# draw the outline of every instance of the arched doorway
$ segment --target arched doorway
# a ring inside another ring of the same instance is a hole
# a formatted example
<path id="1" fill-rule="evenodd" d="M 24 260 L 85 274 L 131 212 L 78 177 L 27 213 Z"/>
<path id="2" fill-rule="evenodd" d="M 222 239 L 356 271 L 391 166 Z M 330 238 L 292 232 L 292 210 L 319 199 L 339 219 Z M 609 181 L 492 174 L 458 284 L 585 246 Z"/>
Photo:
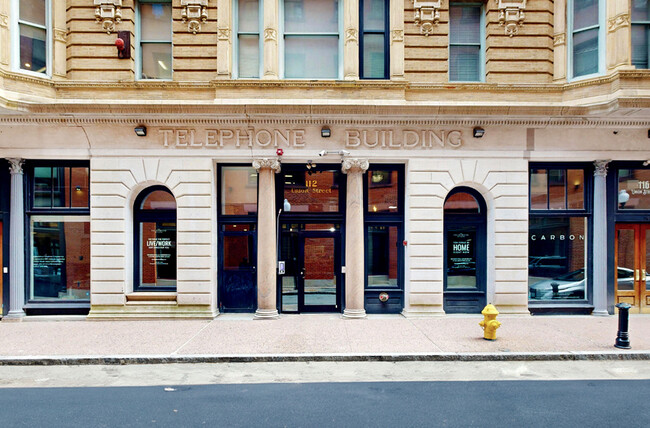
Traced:
<path id="1" fill-rule="evenodd" d="M 446 198 L 444 205 L 444 307 L 445 313 L 480 313 L 486 303 L 486 213 L 487 209 L 484 199 L 477 191 L 468 187 L 459 187 L 452 190 Z"/>
<path id="2" fill-rule="evenodd" d="M 135 200 L 134 207 L 134 259 L 135 263 L 134 276 L 134 291 L 175 291 L 177 283 L 177 249 L 176 206 L 175 198 L 165 186 L 152 186 L 142 191 Z"/>

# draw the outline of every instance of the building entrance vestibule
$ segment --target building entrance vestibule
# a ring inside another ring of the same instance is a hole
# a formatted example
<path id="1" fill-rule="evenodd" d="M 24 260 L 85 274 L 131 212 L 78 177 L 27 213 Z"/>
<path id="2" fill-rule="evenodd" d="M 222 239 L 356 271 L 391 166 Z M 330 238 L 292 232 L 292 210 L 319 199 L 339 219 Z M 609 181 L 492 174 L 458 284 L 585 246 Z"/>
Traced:
<path id="1" fill-rule="evenodd" d="M 615 246 L 616 250 L 615 258 L 616 262 L 616 303 L 628 303 L 634 306 L 630 309 L 630 313 L 650 313 L 650 294 L 648 272 L 648 263 L 650 259 L 650 224 L 616 224 Z"/>

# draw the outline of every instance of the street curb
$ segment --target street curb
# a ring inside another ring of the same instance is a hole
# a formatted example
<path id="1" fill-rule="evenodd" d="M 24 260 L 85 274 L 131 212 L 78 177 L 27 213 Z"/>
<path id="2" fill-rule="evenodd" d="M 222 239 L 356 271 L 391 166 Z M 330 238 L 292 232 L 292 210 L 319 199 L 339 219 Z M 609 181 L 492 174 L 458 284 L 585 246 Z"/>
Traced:
<path id="1" fill-rule="evenodd" d="M 126 355 L 104 356 L 40 356 L 0 357 L 0 366 L 36 366 L 59 365 L 116 365 L 139 364 L 204 363 L 299 362 L 397 362 L 420 361 L 452 361 L 465 362 L 496 361 L 555 361 L 650 360 L 650 351 L 630 351 L 626 352 L 608 351 L 598 352 L 528 352 L 488 353 L 403 353 L 379 354 L 261 354 L 219 355 Z"/>

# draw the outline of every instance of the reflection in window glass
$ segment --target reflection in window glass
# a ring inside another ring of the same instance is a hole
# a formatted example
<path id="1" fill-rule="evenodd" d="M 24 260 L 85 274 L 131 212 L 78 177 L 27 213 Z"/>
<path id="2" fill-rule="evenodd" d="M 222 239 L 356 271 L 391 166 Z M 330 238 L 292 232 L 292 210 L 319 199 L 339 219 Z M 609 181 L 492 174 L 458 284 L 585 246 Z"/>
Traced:
<path id="1" fill-rule="evenodd" d="M 647 0 L 631 0 L 632 11 L 631 17 L 632 64 L 637 68 L 650 68 L 648 55 L 649 51 L 650 19 L 650 2 Z"/>
<path id="2" fill-rule="evenodd" d="M 141 79 L 171 79 L 172 73 L 172 45 L 171 41 L 172 27 L 172 8 L 170 2 L 161 2 L 157 3 L 144 3 L 140 4 L 140 43 Z"/>
<path id="3" fill-rule="evenodd" d="M 224 259 L 223 264 L 224 269 L 237 270 L 245 268 L 249 269 L 253 267 L 255 262 L 253 258 L 254 243 L 253 242 L 253 235 L 249 234 L 244 235 L 226 235 L 223 239 L 223 255 Z M 249 225 L 240 225 L 240 229 L 245 229 Z M 238 230 L 236 228 L 232 230 Z"/>
<path id="4" fill-rule="evenodd" d="M 304 172 L 302 171 L 289 171 L 284 174 L 284 200 L 283 207 L 284 212 L 339 212 L 339 187 L 338 182 L 340 170 L 329 170 L 327 171 Z"/>
<path id="5" fill-rule="evenodd" d="M 39 73 L 47 73 L 47 6 L 45 0 L 22 0 L 18 2 L 18 19 L 20 54 L 20 62 L 19 67 L 24 70 L 27 70 Z"/>
<path id="6" fill-rule="evenodd" d="M 368 78 L 381 79 L 388 78 L 388 74 L 386 68 L 386 44 L 387 22 L 386 12 L 387 0 L 361 0 L 363 20 L 360 22 L 361 46 L 360 53 L 362 61 L 361 64 L 362 78 Z"/>
<path id="7" fill-rule="evenodd" d="M 599 60 L 598 56 L 599 34 L 599 0 L 573 0 L 572 44 L 573 50 L 573 77 L 582 76 L 597 73 Z"/>
<path id="8" fill-rule="evenodd" d="M 481 31 L 480 26 L 482 6 L 457 4 L 450 6 L 449 15 L 449 81 L 480 81 L 482 77 L 480 74 L 481 68 Z"/>
<path id="9" fill-rule="evenodd" d="M 238 44 L 237 48 L 238 56 L 238 77 L 243 78 L 256 78 L 260 77 L 260 29 L 261 25 L 260 18 L 260 5 L 259 0 L 238 0 L 238 17 L 237 38 Z"/>
<path id="10" fill-rule="evenodd" d="M 38 208 L 89 208 L 89 168 L 85 167 L 34 167 L 34 182 L 33 207 Z"/>
<path id="11" fill-rule="evenodd" d="M 620 169 L 618 172 L 618 208 L 628 210 L 650 210 L 650 169 Z"/>
<path id="12" fill-rule="evenodd" d="M 480 213 L 480 207 L 477 201 L 474 196 L 468 193 L 463 192 L 455 193 L 447 198 L 444 204 L 444 208 L 445 212 L 454 213 L 470 214 L 471 213 Z"/>
<path id="13" fill-rule="evenodd" d="M 548 174 L 546 169 L 532 169 L 530 176 L 530 209 L 539 209 L 544 210 L 548 208 Z"/>
<path id="14" fill-rule="evenodd" d="M 255 214 L 257 211 L 257 180 L 258 174 L 255 168 L 242 166 L 224 166 L 221 170 L 221 215 L 244 215 Z"/>
<path id="15" fill-rule="evenodd" d="M 584 195 L 585 191 L 584 184 L 584 170 L 578 169 L 569 169 L 567 172 L 567 197 L 568 209 L 585 209 L 584 200 Z"/>
<path id="16" fill-rule="evenodd" d="M 393 170 L 369 170 L 367 174 L 368 180 L 368 212 L 375 212 L 384 213 L 391 212 L 398 212 L 398 172 Z"/>
<path id="17" fill-rule="evenodd" d="M 529 221 L 529 300 L 563 300 L 586 299 L 587 217 L 536 217 L 532 216 Z"/>
<path id="18" fill-rule="evenodd" d="M 175 199 L 173 195 L 167 191 L 163 190 L 157 190 L 152 192 L 143 200 L 141 204 L 140 209 L 151 210 L 165 210 L 176 209 L 176 204 Z"/>
<path id="19" fill-rule="evenodd" d="M 398 228 L 395 226 L 368 226 L 367 233 L 367 287 L 397 287 L 398 255 Z"/>
<path id="20" fill-rule="evenodd" d="M 548 176 L 549 184 L 549 209 L 559 209 L 561 210 L 566 209 L 565 188 L 565 170 L 551 169 Z"/>
<path id="21" fill-rule="evenodd" d="M 30 300 L 89 300 L 90 286 L 90 225 L 88 217 L 39 217 L 31 218 L 31 267 Z"/>
<path id="22" fill-rule="evenodd" d="M 176 287 L 176 222 L 141 222 L 139 231 L 140 237 L 141 253 L 140 262 L 140 286 L 145 287 Z"/>

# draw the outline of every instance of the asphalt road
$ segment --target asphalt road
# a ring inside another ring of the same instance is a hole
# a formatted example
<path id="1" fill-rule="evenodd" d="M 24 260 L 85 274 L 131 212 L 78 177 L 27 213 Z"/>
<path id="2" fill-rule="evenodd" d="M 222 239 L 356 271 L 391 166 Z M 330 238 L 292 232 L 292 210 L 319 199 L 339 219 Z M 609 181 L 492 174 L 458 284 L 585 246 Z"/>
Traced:
<path id="1" fill-rule="evenodd" d="M 310 383 L 188 385 L 177 386 L 56 388 L 0 388 L 0 419 L 2 427 L 37 426 L 57 427 L 152 426 L 193 427 L 198 426 L 248 427 L 253 426 L 286 427 L 316 427 L 331 426 L 354 427 L 493 427 L 542 427 L 619 426 L 650 427 L 650 414 L 647 405 L 650 401 L 650 380 L 587 380 L 573 381 L 556 380 L 550 381 L 398 382 Z"/>

